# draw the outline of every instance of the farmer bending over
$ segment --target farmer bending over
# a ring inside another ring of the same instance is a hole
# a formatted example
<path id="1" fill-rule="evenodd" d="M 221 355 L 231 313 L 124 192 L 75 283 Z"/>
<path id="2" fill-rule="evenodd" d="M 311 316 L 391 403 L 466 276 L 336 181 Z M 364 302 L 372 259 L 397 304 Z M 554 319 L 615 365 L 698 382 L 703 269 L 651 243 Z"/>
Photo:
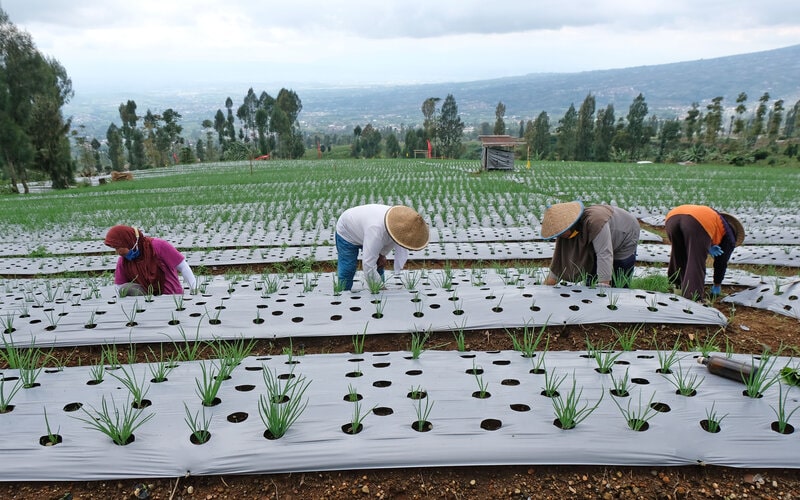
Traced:
<path id="1" fill-rule="evenodd" d="M 546 239 L 556 239 L 554 252 L 549 274 L 545 281 L 545 285 L 554 285 L 561 279 L 573 282 L 585 280 L 588 286 L 596 279 L 599 286 L 629 287 L 636 260 L 636 253 L 640 230 L 639 223 L 635 216 L 620 208 L 608 205 L 592 205 L 585 208 L 581 201 L 555 204 L 546 209 L 542 221 L 542 237 Z"/>
<path id="2" fill-rule="evenodd" d="M 408 258 L 408 250 L 421 250 L 427 245 L 429 238 L 428 225 L 414 209 L 402 205 L 390 206 L 379 204 L 368 204 L 351 208 L 342 213 L 337 222 L 335 235 L 338 258 L 337 267 L 339 283 L 345 290 L 351 290 L 357 266 L 359 249 L 362 249 L 362 269 L 366 280 L 375 282 L 384 280 L 384 269 L 387 262 L 386 257 L 390 250 L 394 250 L 394 269 L 396 273 L 402 270 Z"/>
<path id="3" fill-rule="evenodd" d="M 196 279 L 184 256 L 170 243 L 162 239 L 146 236 L 138 228 L 122 225 L 116 225 L 109 230 L 104 241 L 104 245 L 114 248 L 119 257 L 115 271 L 115 284 L 119 292 L 126 295 L 163 294 L 183 294 L 183 289 L 176 273 L 180 272 L 191 290 L 196 289 Z"/>

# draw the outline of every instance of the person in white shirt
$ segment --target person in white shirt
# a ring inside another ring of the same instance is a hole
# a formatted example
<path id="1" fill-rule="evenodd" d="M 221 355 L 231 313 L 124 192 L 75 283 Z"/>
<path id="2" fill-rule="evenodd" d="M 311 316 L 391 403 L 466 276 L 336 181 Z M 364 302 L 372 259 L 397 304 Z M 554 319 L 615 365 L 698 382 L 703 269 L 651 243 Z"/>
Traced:
<path id="1" fill-rule="evenodd" d="M 402 270 L 408 258 L 408 250 L 420 250 L 427 246 L 429 238 L 429 229 L 427 224 L 414 209 L 401 205 L 391 206 L 379 204 L 368 204 L 350 208 L 343 212 L 337 221 L 335 237 L 338 257 L 337 264 L 337 271 L 339 282 L 343 290 L 351 290 L 358 263 L 359 249 L 362 253 L 362 267 L 365 281 L 384 281 L 384 271 L 387 261 L 386 257 L 390 251 L 394 249 L 394 269 L 396 273 Z"/>

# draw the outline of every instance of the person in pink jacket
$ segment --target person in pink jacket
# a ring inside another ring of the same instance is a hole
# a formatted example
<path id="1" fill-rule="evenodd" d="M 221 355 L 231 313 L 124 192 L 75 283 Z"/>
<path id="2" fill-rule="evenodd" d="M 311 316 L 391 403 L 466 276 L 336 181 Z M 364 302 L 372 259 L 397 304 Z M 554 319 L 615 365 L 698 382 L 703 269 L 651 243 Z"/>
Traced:
<path id="1" fill-rule="evenodd" d="M 178 277 L 178 272 L 182 275 L 190 290 L 196 289 L 196 279 L 184 256 L 170 243 L 162 239 L 146 236 L 139 228 L 123 225 L 116 225 L 109 230 L 104 241 L 104 245 L 114 248 L 119 257 L 115 271 L 115 283 L 119 291 L 125 295 L 164 294 L 183 294 L 183 288 Z"/>

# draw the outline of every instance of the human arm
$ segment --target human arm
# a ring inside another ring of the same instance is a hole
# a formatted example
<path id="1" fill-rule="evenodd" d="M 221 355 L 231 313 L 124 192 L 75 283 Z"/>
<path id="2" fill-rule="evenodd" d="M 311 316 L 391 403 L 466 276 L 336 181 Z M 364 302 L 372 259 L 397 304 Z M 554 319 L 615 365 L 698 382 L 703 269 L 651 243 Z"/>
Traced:
<path id="1" fill-rule="evenodd" d="M 177 267 L 176 265 L 176 270 L 181 274 L 184 280 L 188 285 L 190 291 L 196 290 L 197 286 L 196 278 L 191 268 L 188 264 L 184 258 Z"/>
<path id="2" fill-rule="evenodd" d="M 597 235 L 592 241 L 592 245 L 595 251 L 597 267 L 598 284 L 603 285 L 610 285 L 612 277 L 614 256 L 612 238 L 611 232 L 608 224 L 605 224 L 601 229 Z"/>

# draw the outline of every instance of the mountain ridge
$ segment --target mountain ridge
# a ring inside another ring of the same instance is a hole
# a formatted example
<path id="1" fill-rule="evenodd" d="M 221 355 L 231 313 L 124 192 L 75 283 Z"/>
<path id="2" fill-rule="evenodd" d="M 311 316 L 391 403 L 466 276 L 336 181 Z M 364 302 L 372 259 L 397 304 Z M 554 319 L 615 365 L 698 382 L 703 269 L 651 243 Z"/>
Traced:
<path id="1" fill-rule="evenodd" d="M 452 94 L 456 100 L 462 120 L 468 125 L 477 125 L 483 122 L 494 123 L 496 104 L 501 101 L 506 107 L 506 125 L 514 134 L 520 121 L 532 120 L 543 111 L 548 113 L 551 124 L 556 123 L 571 104 L 578 108 L 589 93 L 595 97 L 597 110 L 613 103 L 617 118 L 625 116 L 632 101 L 640 93 L 644 96 L 650 114 L 662 118 L 681 118 L 695 101 L 703 105 L 719 95 L 723 97 L 723 106 L 731 110 L 739 93 L 746 92 L 748 110 L 753 111 L 764 91 L 770 93 L 770 105 L 776 99 L 783 99 L 785 108 L 791 108 L 800 96 L 800 44 L 772 50 L 692 61 L 570 73 L 530 73 L 523 75 L 476 81 L 394 85 L 334 86 L 293 87 L 304 105 L 299 117 L 303 131 L 329 133 L 350 133 L 356 125 L 419 127 L 422 121 L 421 105 L 424 99 Z M 136 93 L 90 91 L 81 94 L 65 107 L 65 114 L 73 116 L 75 125 L 83 124 L 90 135 L 105 137 L 105 131 L 111 122 L 119 124 L 118 106 L 130 99 L 135 100 L 141 116 L 149 109 L 157 114 L 170 107 L 182 115 L 181 122 L 188 136 L 199 134 L 201 121 L 213 118 L 218 109 L 224 110 L 225 99 L 230 96 L 236 109 L 251 86 L 258 95 L 263 89 L 275 97 L 278 89 L 270 90 L 256 83 L 225 84 L 229 92 L 207 84 L 199 85 L 197 89 L 147 90 Z"/>

